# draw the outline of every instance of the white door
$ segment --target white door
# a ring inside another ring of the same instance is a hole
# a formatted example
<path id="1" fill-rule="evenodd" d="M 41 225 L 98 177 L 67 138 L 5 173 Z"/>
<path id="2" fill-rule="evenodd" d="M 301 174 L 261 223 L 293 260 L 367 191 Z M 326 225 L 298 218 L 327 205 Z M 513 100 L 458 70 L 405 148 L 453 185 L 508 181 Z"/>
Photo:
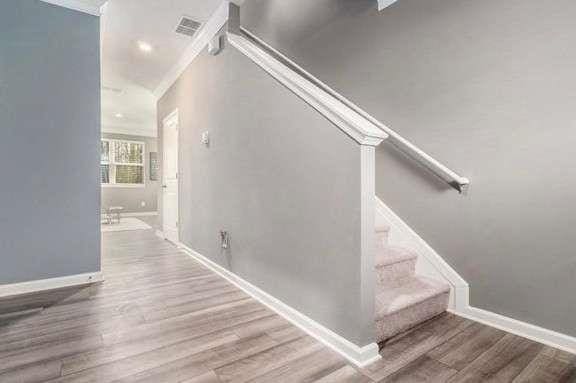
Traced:
<path id="1" fill-rule="evenodd" d="M 162 210 L 163 230 L 165 238 L 173 242 L 179 242 L 179 232 L 178 228 L 179 224 L 178 203 L 178 130 L 179 126 L 178 111 L 176 110 L 163 120 L 163 158 L 162 185 L 163 201 Z"/>

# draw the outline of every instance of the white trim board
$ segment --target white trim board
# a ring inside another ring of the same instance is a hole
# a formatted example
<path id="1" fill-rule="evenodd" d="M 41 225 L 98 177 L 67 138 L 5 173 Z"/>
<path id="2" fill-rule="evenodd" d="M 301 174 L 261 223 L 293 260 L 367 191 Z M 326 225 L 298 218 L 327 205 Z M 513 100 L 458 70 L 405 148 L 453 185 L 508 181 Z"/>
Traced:
<path id="1" fill-rule="evenodd" d="M 101 272 L 94 272 L 55 278 L 18 283 L 12 284 L 0 285 L 0 298 L 32 293 L 56 289 L 94 283 L 103 281 L 103 277 Z"/>
<path id="2" fill-rule="evenodd" d="M 40 0 L 42 1 L 54 5 L 85 13 L 95 16 L 100 16 L 102 13 L 102 9 L 106 3 L 104 3 L 101 7 L 93 5 L 88 4 L 84 1 L 76 0 Z"/>
<path id="3" fill-rule="evenodd" d="M 576 337 L 574 337 L 551 330 L 524 322 L 495 313 L 471 306 L 458 310 L 448 310 L 455 314 L 480 323 L 523 337 L 539 343 L 571 353 L 576 355 Z"/>
<path id="4" fill-rule="evenodd" d="M 378 0 L 378 10 L 380 11 L 396 2 L 397 0 Z"/>
<path id="5" fill-rule="evenodd" d="M 382 201 L 376 196 L 376 223 L 383 221 L 390 227 L 389 239 L 392 245 L 400 246 L 408 248 L 414 251 L 419 255 L 416 268 L 417 274 L 427 276 L 436 279 L 441 279 L 450 285 L 451 289 L 451 297 L 449 306 L 451 309 L 460 310 L 468 306 L 469 286 L 467 282 L 449 265 L 444 260 L 436 251 Z"/>
<path id="6" fill-rule="evenodd" d="M 177 246 L 197 261 L 227 280 L 269 308 L 289 321 L 293 324 L 341 355 L 356 366 L 363 367 L 380 359 L 378 344 L 374 343 L 361 347 L 356 345 L 279 300 L 243 279 L 237 275 L 217 264 L 181 243 L 176 243 Z M 163 239 L 163 233 L 157 230 L 156 234 Z"/>
<path id="7" fill-rule="evenodd" d="M 196 34 L 193 41 L 186 49 L 176 64 L 164 77 L 153 93 L 157 100 L 161 98 L 168 89 L 177 81 L 180 76 L 193 61 L 211 41 L 213 37 L 217 34 L 224 25 L 228 19 L 228 1 L 223 1 L 207 22 L 204 23 L 201 28 Z"/>

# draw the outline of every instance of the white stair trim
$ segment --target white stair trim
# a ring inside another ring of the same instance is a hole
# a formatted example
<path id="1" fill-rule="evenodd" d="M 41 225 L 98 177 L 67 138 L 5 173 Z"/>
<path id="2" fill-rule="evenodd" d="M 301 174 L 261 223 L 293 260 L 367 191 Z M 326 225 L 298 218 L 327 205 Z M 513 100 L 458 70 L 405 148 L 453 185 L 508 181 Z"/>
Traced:
<path id="1" fill-rule="evenodd" d="M 407 224 L 396 214 L 380 199 L 376 196 L 376 214 L 387 223 L 390 227 L 389 239 L 392 245 L 401 246 L 416 252 L 419 255 L 416 268 L 416 274 L 423 275 L 435 279 L 444 281 L 450 285 L 451 289 L 449 308 L 456 310 L 464 309 L 468 306 L 469 286 L 467 282 L 449 265 L 444 260 L 438 253 Z"/>
<path id="2" fill-rule="evenodd" d="M 24 282 L 20 283 L 0 285 L 0 298 L 8 297 L 56 289 L 94 283 L 103 281 L 103 277 L 101 272 L 93 272 L 62 277 L 39 280 Z"/>
<path id="3" fill-rule="evenodd" d="M 378 10 L 380 11 L 396 2 L 397 0 L 378 0 Z"/>
<path id="4" fill-rule="evenodd" d="M 164 77 L 153 93 L 158 101 L 165 93 L 178 79 L 181 75 L 194 60 L 210 42 L 213 38 L 221 29 L 228 20 L 228 1 L 223 1 L 207 22 L 203 24 L 200 30 L 196 33 L 193 41 L 186 49 L 176 64 Z"/>
<path id="5" fill-rule="evenodd" d="M 62 7 L 77 11 L 95 16 L 100 16 L 102 13 L 102 8 L 104 5 L 100 7 L 88 4 L 86 2 L 77 0 L 40 0 L 53 5 Z"/>
<path id="6" fill-rule="evenodd" d="M 176 243 L 178 247 L 194 259 L 233 284 L 302 330 L 339 354 L 358 367 L 364 367 L 380 359 L 378 344 L 374 343 L 363 346 L 359 346 L 351 342 L 274 297 L 248 282 L 232 272 L 215 263 L 182 243 Z M 162 232 L 157 232 L 158 236 L 162 237 Z"/>

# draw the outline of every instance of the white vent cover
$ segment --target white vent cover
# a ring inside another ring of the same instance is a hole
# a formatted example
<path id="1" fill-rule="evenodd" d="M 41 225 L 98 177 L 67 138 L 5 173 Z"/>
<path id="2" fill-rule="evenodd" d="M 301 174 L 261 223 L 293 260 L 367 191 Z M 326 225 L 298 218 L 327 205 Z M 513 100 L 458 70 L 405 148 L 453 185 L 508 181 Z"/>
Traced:
<path id="1" fill-rule="evenodd" d="M 200 27 L 201 23 L 197 22 L 186 16 L 183 16 L 180 21 L 175 30 L 175 32 L 181 34 L 192 37 L 195 33 Z"/>

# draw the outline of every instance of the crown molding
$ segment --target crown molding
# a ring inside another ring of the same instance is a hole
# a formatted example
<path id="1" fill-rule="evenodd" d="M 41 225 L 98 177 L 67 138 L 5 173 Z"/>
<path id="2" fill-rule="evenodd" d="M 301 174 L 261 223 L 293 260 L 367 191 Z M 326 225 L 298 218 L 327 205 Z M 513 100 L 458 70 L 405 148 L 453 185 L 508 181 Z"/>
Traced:
<path id="1" fill-rule="evenodd" d="M 228 1 L 223 1 L 207 22 L 205 22 L 195 36 L 191 44 L 186 49 L 178 61 L 164 77 L 153 93 L 158 101 L 170 87 L 177 81 L 180 76 L 193 61 L 211 41 L 213 37 L 217 34 L 224 25 L 228 19 Z"/>
<path id="2" fill-rule="evenodd" d="M 41 0 L 43 2 L 62 7 L 81 12 L 95 16 L 100 16 L 102 13 L 102 8 L 105 4 L 101 6 L 89 5 L 82 1 L 78 0 Z"/>
<path id="3" fill-rule="evenodd" d="M 157 132 L 154 130 L 129 126 L 122 126 L 102 125 L 101 129 L 101 133 L 118 134 L 147 137 L 157 138 Z"/>

